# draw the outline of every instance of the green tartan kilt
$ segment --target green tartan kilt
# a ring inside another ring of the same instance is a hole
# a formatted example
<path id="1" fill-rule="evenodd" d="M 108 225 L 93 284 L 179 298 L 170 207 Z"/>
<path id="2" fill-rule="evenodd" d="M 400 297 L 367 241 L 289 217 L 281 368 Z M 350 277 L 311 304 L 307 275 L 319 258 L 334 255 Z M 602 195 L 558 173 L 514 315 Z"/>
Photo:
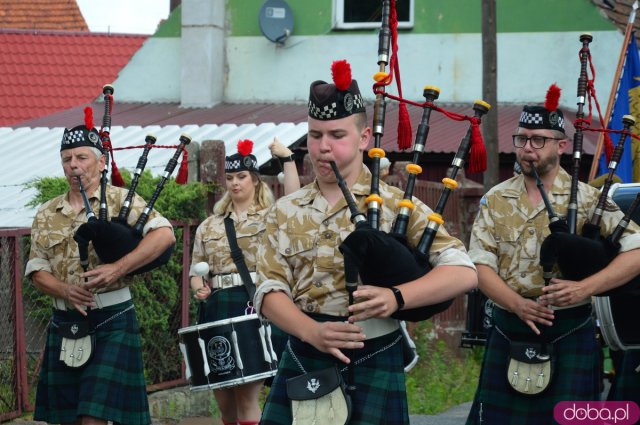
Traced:
<path id="1" fill-rule="evenodd" d="M 57 323 L 78 320 L 81 315 L 76 311 L 53 311 L 53 318 L 48 330 L 47 340 L 37 388 L 34 420 L 52 423 L 75 422 L 79 416 L 90 416 L 125 425 L 146 425 L 151 423 L 144 376 L 139 326 L 132 300 L 99 310 L 90 310 L 89 316 L 93 326 L 103 323 L 108 319 L 113 318 L 100 326 L 95 333 L 96 340 L 93 357 L 83 368 L 69 368 L 59 359 L 62 340 L 57 331 Z"/>
<path id="2" fill-rule="evenodd" d="M 199 316 L 198 324 L 202 324 L 246 315 L 251 313 L 247 310 L 249 302 L 249 296 L 244 286 L 236 286 L 230 288 L 214 290 L 208 298 L 203 302 Z"/>
<path id="3" fill-rule="evenodd" d="M 354 357 L 355 362 L 362 361 L 354 367 L 354 371 L 356 391 L 351 395 L 352 407 L 350 425 L 363 424 L 408 424 L 409 420 L 403 365 L 403 355 L 400 331 L 396 331 L 387 335 L 366 341 L 363 349 L 358 350 Z M 292 423 L 291 406 L 286 394 L 286 380 L 303 373 L 297 365 L 288 350 L 285 350 L 279 363 L 278 370 L 267 398 L 260 423 L 262 425 L 280 425 Z M 322 352 L 294 337 L 289 336 L 289 342 L 294 353 L 307 372 L 318 370 L 336 365 L 341 369 L 343 379 L 348 380 L 346 365 L 331 355 Z M 384 350 L 370 357 L 368 356 L 384 348 Z"/>
<path id="4" fill-rule="evenodd" d="M 546 328 L 537 325 L 546 341 L 551 341 L 567 333 L 570 333 L 554 343 L 555 360 L 552 382 L 545 392 L 534 396 L 523 395 L 512 389 L 507 379 L 507 371 L 509 351 L 509 342 L 496 329 L 496 325 L 512 340 L 538 340 L 531 329 L 514 314 L 497 307 L 493 311 L 494 326 L 489 330 L 479 383 L 471 410 L 466 424 L 535 425 L 547 425 L 556 423 L 553 418 L 554 406 L 561 401 L 586 400 L 600 400 L 600 348 L 595 336 L 595 328 L 590 304 L 570 309 L 555 311 L 554 326 Z"/>
<path id="5" fill-rule="evenodd" d="M 633 401 L 640 405 L 640 371 L 635 370 L 640 366 L 640 350 L 627 350 L 617 354 L 621 356 L 620 362 L 616 366 L 616 372 L 610 389 L 608 395 L 607 400 L 614 401 Z"/>

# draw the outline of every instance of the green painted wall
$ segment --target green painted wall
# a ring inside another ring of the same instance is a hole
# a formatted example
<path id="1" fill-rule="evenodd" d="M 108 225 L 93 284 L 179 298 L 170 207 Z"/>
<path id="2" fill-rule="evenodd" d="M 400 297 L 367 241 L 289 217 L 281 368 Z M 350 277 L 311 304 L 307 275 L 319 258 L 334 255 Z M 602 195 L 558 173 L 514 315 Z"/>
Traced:
<path id="1" fill-rule="evenodd" d="M 596 6 L 589 0 L 496 0 L 498 32 L 547 32 L 570 31 L 601 31 L 614 30 L 615 26 L 600 15 Z M 401 32 L 442 34 L 447 33 L 481 33 L 481 0 L 415 0 L 415 11 L 414 28 L 410 30 L 401 30 Z M 287 0 L 295 19 L 294 35 L 317 35 L 347 33 L 377 33 L 377 30 L 348 31 L 336 31 L 331 29 L 333 0 Z M 227 0 L 227 11 L 231 24 L 231 36 L 260 36 L 258 17 L 263 0 Z"/>
<path id="2" fill-rule="evenodd" d="M 496 0 L 497 26 L 498 32 L 606 31 L 615 29 L 614 25 L 603 17 L 591 0 Z M 468 33 L 481 33 L 481 0 L 415 0 L 415 9 L 414 28 L 410 30 L 401 30 L 402 33 L 427 34 Z M 294 35 L 301 36 L 348 33 L 377 33 L 377 29 L 351 31 L 335 30 L 331 29 L 333 0 L 287 0 L 295 19 Z M 230 36 L 261 36 L 258 20 L 259 12 L 264 0 L 227 0 L 227 14 L 230 20 Z M 179 6 L 160 27 L 154 36 L 159 37 L 180 37 L 181 7 Z"/>
<path id="3" fill-rule="evenodd" d="M 162 23 L 154 35 L 154 37 L 181 37 L 181 5 L 175 9 L 171 12 L 166 21 Z"/>

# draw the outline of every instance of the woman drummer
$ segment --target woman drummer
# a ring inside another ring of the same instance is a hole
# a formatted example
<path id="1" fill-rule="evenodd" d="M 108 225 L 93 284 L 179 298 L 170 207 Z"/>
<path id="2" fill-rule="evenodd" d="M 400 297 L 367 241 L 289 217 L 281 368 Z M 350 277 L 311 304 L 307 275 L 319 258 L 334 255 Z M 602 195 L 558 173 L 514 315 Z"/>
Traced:
<path id="1" fill-rule="evenodd" d="M 225 217 L 231 217 L 235 231 L 237 243 L 242 252 L 246 266 L 253 282 L 255 275 L 256 253 L 264 231 L 264 218 L 269 206 L 273 204 L 274 198 L 270 189 L 260 178 L 256 157 L 252 155 L 253 141 L 243 140 L 238 143 L 238 152 L 225 158 L 226 191 L 221 199 L 215 204 L 212 215 L 199 225 L 196 232 L 192 257 L 191 287 L 195 292 L 194 298 L 206 301 L 200 314 L 199 323 L 206 323 L 245 315 L 252 312 L 249 295 L 232 257 L 224 223 Z M 259 393 L 263 383 L 263 379 L 233 387 L 214 389 L 214 395 L 221 413 L 223 424 L 258 424 L 261 413 L 259 405 Z M 213 277 L 210 282 L 203 281 L 202 277 L 196 275 L 193 266 L 200 262 L 206 262 Z M 276 142 L 278 146 L 277 153 L 290 158 L 292 151 Z M 278 347 L 274 336 L 274 346 Z"/>

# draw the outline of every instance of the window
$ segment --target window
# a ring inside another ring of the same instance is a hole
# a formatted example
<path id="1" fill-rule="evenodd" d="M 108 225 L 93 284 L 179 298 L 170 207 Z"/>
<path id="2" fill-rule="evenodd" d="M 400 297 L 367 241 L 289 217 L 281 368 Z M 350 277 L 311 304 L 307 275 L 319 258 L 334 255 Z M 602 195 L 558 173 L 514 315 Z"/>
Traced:
<path id="1" fill-rule="evenodd" d="M 368 29 L 379 28 L 381 24 L 381 16 L 382 2 L 370 0 L 333 0 L 334 4 L 334 28 L 339 29 Z M 414 0 L 396 0 L 396 9 L 398 17 L 398 28 L 412 28 L 414 19 Z"/>

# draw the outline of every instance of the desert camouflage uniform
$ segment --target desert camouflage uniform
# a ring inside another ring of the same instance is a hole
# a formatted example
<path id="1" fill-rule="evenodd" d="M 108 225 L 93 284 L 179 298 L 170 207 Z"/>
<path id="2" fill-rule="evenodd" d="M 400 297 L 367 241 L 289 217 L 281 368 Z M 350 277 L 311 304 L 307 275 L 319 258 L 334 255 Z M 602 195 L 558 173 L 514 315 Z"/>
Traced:
<path id="1" fill-rule="evenodd" d="M 473 227 L 469 250 L 469 255 L 474 263 L 489 266 L 513 289 L 521 295 L 527 297 L 534 297 L 541 294 L 540 288 L 544 285 L 542 269 L 539 263 L 540 246 L 550 232 L 548 215 L 543 202 L 534 208 L 530 207 L 524 184 L 524 177 L 520 175 L 512 178 L 491 189 L 481 200 L 480 210 Z M 571 176 L 561 168 L 548 196 L 556 214 L 565 217 L 570 195 Z M 578 194 L 577 229 L 581 229 L 587 218 L 591 217 L 599 196 L 599 190 L 580 182 Z M 612 202 L 608 202 L 601 221 L 601 234 L 610 235 L 624 214 Z M 620 241 L 622 252 L 640 247 L 640 228 L 632 221 Z"/>
<path id="2" fill-rule="evenodd" d="M 87 415 L 126 425 L 146 425 L 151 422 L 147 398 L 142 357 L 140 331 L 133 302 L 129 300 L 109 307 L 89 311 L 89 319 L 92 326 L 96 326 L 94 355 L 83 368 L 68 368 L 60 359 L 61 337 L 57 330 L 60 322 L 74 322 L 85 319 L 67 303 L 67 311 L 53 309 L 53 315 L 48 331 L 47 340 L 37 389 L 34 419 L 51 423 L 74 423 L 80 416 Z M 84 281 L 80 276 L 83 272 L 79 259 L 78 247 L 73 237 L 78 227 L 87 221 L 85 210 L 74 213 L 66 194 L 45 203 L 39 210 L 33 221 L 30 257 L 26 267 L 25 277 L 37 271 L 47 271 L 63 282 L 80 286 Z M 106 197 L 109 217 L 117 216 L 126 198 L 127 190 L 107 185 Z M 153 209 L 143 230 L 144 234 L 153 229 L 172 226 L 168 221 Z M 135 195 L 127 223 L 134 225 L 147 203 Z M 130 277 L 123 277 L 103 291 L 108 292 L 128 286 L 132 281 Z M 90 243 L 89 248 L 90 270 L 100 263 Z M 91 207 L 97 215 L 99 202 L 99 189 L 90 198 Z M 113 397 L 113 394 L 127 394 L 123 397 Z"/>
<path id="3" fill-rule="evenodd" d="M 79 261 L 78 245 L 73 238 L 78 227 L 87 221 L 86 213 L 83 208 L 77 215 L 68 201 L 68 194 L 64 194 L 51 200 L 41 206 L 36 215 L 32 227 L 32 241 L 30 255 L 25 272 L 25 277 L 38 270 L 50 271 L 54 276 L 64 282 L 76 285 L 84 283 L 79 274 L 84 273 Z M 108 185 L 106 196 L 109 217 L 117 217 L 127 195 L 128 190 Z M 171 223 L 153 209 L 149 214 L 149 218 L 143 229 L 143 236 L 150 230 L 162 227 L 171 227 Z M 133 227 L 146 204 L 145 200 L 136 195 L 133 199 L 130 208 L 128 223 Z M 122 288 L 131 283 L 131 277 L 124 277 L 102 291 L 107 292 Z M 97 216 L 99 209 L 99 189 L 97 189 L 89 199 L 93 211 Z M 101 263 L 90 243 L 89 256 L 89 270 Z"/>
<path id="4" fill-rule="evenodd" d="M 354 229 L 346 203 L 342 198 L 330 208 L 315 182 L 292 194 L 279 200 L 266 219 L 266 243 L 261 247 L 258 262 L 258 292 L 256 296 L 256 307 L 259 312 L 263 295 L 272 290 L 281 290 L 288 294 L 301 311 L 308 313 L 319 313 L 337 316 L 346 316 L 348 300 L 344 279 L 344 260 L 338 248 L 341 243 Z M 472 267 L 463 244 L 453 236 L 452 238 L 441 225 L 430 251 L 430 262 L 433 266 L 442 265 L 462 265 Z M 380 230 L 389 231 L 397 213 L 397 203 L 403 196 L 402 190 L 380 182 L 380 195 L 384 201 L 380 217 Z M 428 222 L 427 217 L 432 211 L 419 200 L 414 199 L 416 207 L 411 215 L 407 230 L 407 235 L 410 245 L 416 246 Z M 365 200 L 370 190 L 371 173 L 363 165 L 363 170 L 351 190 L 361 211 L 366 211 Z"/>
<path id="5" fill-rule="evenodd" d="M 542 425 L 553 423 L 553 408 L 559 400 L 593 400 L 599 397 L 600 371 L 599 345 L 595 337 L 595 326 L 592 319 L 591 306 L 588 302 L 578 307 L 556 310 L 552 327 L 537 325 L 541 332 L 541 341 L 554 342 L 555 372 L 549 388 L 543 393 L 534 397 L 518 394 L 508 385 L 507 368 L 509 344 L 503 333 L 511 340 L 536 340 L 535 335 L 518 316 L 501 308 L 495 308 L 493 314 L 494 326 L 489 330 L 479 384 L 468 419 L 467 424 L 493 423 L 527 425 Z M 530 208 L 523 176 L 518 175 L 492 188 L 481 200 L 480 210 L 473 227 L 469 254 L 475 264 L 490 266 L 507 285 L 523 297 L 534 298 L 541 295 L 544 284 L 539 255 L 541 244 L 550 233 L 548 213 L 543 202 L 534 208 Z M 571 177 L 561 167 L 548 196 L 557 215 L 565 217 L 570 195 Z M 581 229 L 594 210 L 599 196 L 599 190 L 580 182 L 578 192 L 577 229 Z M 609 235 L 624 215 L 612 202 L 608 202 L 601 221 L 601 234 Z M 620 240 L 622 252 L 640 247 L 639 227 L 632 222 Z"/>
<path id="6" fill-rule="evenodd" d="M 341 243 L 354 229 L 346 203 L 342 198 L 331 208 L 321 193 L 315 181 L 298 191 L 279 200 L 266 217 L 266 241 L 260 248 L 258 258 L 258 289 L 255 299 L 256 307 L 259 313 L 264 295 L 271 291 L 281 291 L 287 294 L 301 311 L 318 320 L 346 320 L 348 299 L 344 278 L 344 259 L 338 248 Z M 408 424 L 406 393 L 399 331 L 387 335 L 367 340 L 363 349 L 354 351 L 355 375 L 357 390 L 352 397 L 353 407 L 351 424 Z M 289 352 L 285 350 L 260 422 L 266 425 L 288 423 L 292 421 L 288 399 L 285 392 L 286 378 L 302 374 Z M 431 265 L 461 265 L 473 268 L 462 243 L 440 227 L 429 254 Z M 332 356 L 322 353 L 297 338 L 289 337 L 291 347 L 308 372 L 336 364 L 341 371 L 344 365 Z M 397 213 L 397 203 L 403 196 L 403 191 L 380 181 L 380 195 L 383 200 L 380 219 L 380 230 L 389 231 Z M 416 205 L 407 227 L 407 235 L 410 245 L 416 246 L 427 223 L 427 217 L 432 211 L 418 200 L 414 200 Z M 364 166 L 351 190 L 361 211 L 366 211 L 365 200 L 370 191 L 371 172 Z"/>
<path id="7" fill-rule="evenodd" d="M 224 224 L 224 218 L 230 215 L 233 221 L 238 245 L 244 256 L 245 263 L 249 272 L 254 272 L 256 268 L 256 257 L 265 229 L 265 216 L 269 208 L 256 211 L 256 206 L 252 205 L 238 217 L 233 209 L 231 203 L 224 214 L 217 214 L 209 217 L 199 225 L 196 232 L 192 257 L 192 265 L 202 262 L 209 264 L 209 268 L 212 275 L 239 273 L 231 255 L 231 251 Z M 199 322 L 202 323 L 231 318 L 244 314 L 249 298 L 248 294 L 244 286 L 240 286 L 219 290 L 214 290 L 199 315 Z"/>

